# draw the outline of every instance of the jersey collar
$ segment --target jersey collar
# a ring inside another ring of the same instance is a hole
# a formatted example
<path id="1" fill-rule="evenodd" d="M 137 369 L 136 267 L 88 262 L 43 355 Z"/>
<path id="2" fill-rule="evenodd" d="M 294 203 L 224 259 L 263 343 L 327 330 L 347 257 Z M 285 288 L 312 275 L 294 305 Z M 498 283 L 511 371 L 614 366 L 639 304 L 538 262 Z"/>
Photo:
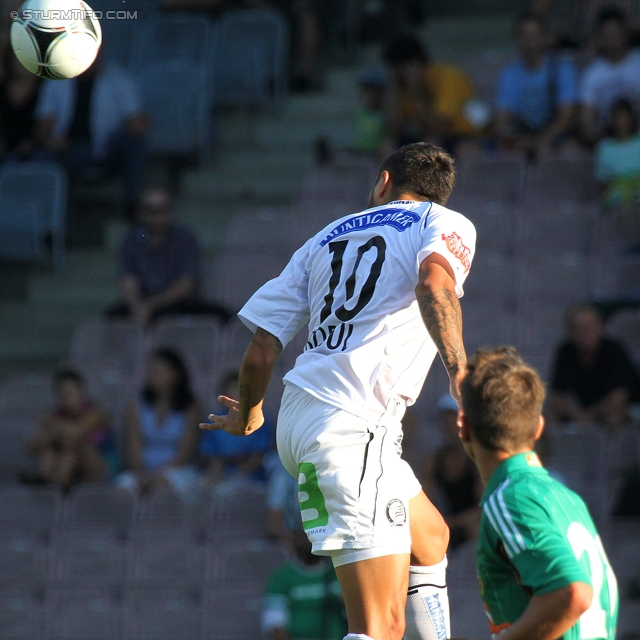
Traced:
<path id="1" fill-rule="evenodd" d="M 503 461 L 494 472 L 490 478 L 486 486 L 481 499 L 480 503 L 481 507 L 501 483 L 508 477 L 518 473 L 549 473 L 543 468 L 538 456 L 535 452 L 531 451 L 515 455 Z"/>

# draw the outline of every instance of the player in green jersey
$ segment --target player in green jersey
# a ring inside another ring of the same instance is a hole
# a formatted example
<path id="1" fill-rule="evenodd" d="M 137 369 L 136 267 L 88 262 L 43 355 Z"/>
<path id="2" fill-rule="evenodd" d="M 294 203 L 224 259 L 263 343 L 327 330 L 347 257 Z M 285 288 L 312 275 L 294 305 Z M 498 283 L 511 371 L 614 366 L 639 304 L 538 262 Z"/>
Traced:
<path id="1" fill-rule="evenodd" d="M 582 499 L 548 475 L 532 448 L 545 427 L 541 412 L 545 389 L 537 373 L 523 362 L 513 349 L 502 348 L 495 351 L 479 350 L 470 361 L 461 388 L 462 407 L 459 416 L 460 437 L 467 452 L 477 465 L 485 488 L 481 502 L 483 511 L 477 555 L 477 563 L 481 592 L 494 638 L 502 640 L 615 640 L 618 605 L 617 583 L 595 526 Z"/>

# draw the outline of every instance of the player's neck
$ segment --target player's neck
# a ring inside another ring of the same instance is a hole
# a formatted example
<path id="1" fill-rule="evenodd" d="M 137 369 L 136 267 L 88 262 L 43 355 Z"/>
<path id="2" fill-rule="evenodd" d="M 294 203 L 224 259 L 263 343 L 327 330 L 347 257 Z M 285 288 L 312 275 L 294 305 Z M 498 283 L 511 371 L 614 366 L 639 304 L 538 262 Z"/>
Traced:
<path id="1" fill-rule="evenodd" d="M 506 460 L 516 455 L 530 451 L 531 447 L 527 447 L 514 452 L 501 451 L 492 451 L 480 448 L 476 449 L 474 453 L 475 457 L 475 461 L 478 468 L 483 485 L 486 486 L 494 473 L 501 464 Z"/>

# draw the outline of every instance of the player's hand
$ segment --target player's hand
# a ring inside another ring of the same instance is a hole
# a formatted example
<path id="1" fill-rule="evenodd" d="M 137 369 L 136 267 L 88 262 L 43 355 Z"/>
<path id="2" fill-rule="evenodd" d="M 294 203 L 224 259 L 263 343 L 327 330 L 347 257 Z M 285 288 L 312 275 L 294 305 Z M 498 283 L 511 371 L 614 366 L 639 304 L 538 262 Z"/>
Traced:
<path id="1" fill-rule="evenodd" d="M 461 399 L 460 386 L 462 381 L 466 374 L 466 371 L 461 371 L 452 378 L 450 380 L 450 392 L 451 396 L 455 399 L 459 407 L 461 406 Z"/>
<path id="2" fill-rule="evenodd" d="M 264 419 L 261 409 L 254 408 L 250 413 L 249 418 L 246 425 L 241 423 L 239 411 L 239 402 L 231 398 L 224 396 L 219 396 L 218 400 L 230 410 L 227 414 L 222 416 L 211 414 L 207 417 L 212 423 L 201 423 L 200 428 L 204 430 L 223 430 L 232 435 L 241 436 L 249 435 L 262 426 Z"/>

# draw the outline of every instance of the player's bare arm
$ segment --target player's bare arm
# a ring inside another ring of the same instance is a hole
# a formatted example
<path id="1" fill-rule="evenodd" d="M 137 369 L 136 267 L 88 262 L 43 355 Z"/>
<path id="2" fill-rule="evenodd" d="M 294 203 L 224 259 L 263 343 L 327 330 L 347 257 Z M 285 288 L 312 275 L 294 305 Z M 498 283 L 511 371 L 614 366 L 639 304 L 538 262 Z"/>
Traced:
<path id="1" fill-rule="evenodd" d="M 207 423 L 200 424 L 201 429 L 214 430 L 223 430 L 233 435 L 241 436 L 250 434 L 262 426 L 264 419 L 262 408 L 263 402 L 273 371 L 276 362 L 282 350 L 282 345 L 279 339 L 264 329 L 258 328 L 244 356 L 239 375 L 239 392 L 240 398 L 236 400 L 222 395 L 217 399 L 229 409 L 229 413 L 224 416 L 210 415 L 211 424 Z"/>
<path id="2" fill-rule="evenodd" d="M 533 596 L 522 616 L 512 625 L 504 630 L 499 635 L 500 640 L 554 640 L 562 636 L 577 623 L 580 617 L 590 606 L 593 595 L 593 591 L 590 585 L 580 582 L 575 582 L 564 587 L 542 595 Z"/>
<path id="3" fill-rule="evenodd" d="M 459 399 L 458 383 L 465 370 L 467 359 L 462 336 L 462 316 L 460 304 L 455 289 L 455 281 L 453 271 L 444 258 L 436 253 L 432 253 L 421 263 L 419 281 L 416 290 L 416 296 L 424 324 L 436 346 L 451 380 L 451 392 L 454 398 Z"/>

